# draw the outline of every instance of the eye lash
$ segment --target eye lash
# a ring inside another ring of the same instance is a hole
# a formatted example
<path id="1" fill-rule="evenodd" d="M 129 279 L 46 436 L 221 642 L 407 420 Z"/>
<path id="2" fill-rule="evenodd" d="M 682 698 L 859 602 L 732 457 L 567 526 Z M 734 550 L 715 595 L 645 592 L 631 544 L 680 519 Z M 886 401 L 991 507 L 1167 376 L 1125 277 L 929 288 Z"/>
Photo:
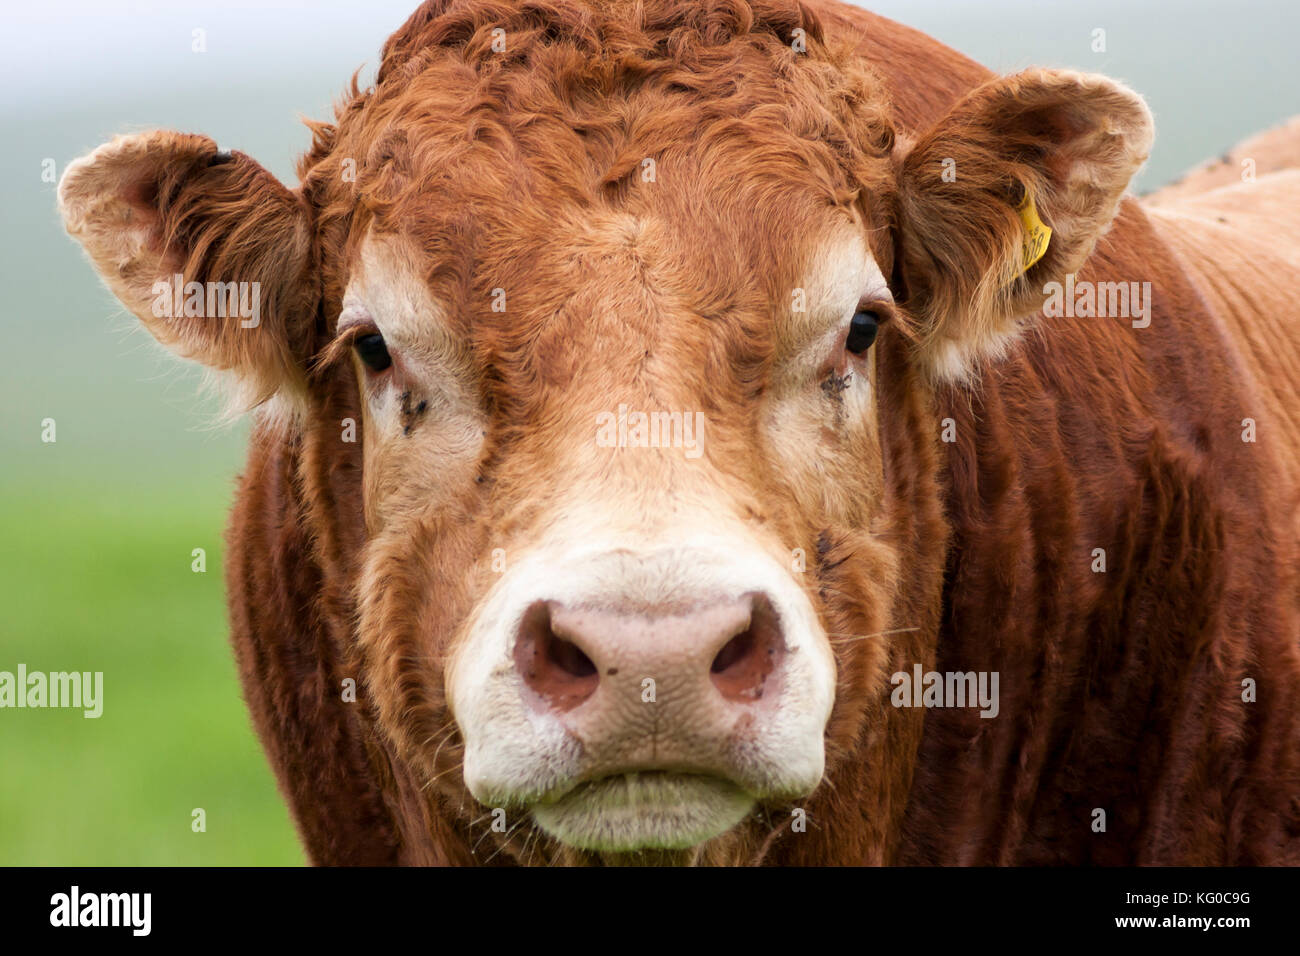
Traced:
<path id="1" fill-rule="evenodd" d="M 373 334 L 380 334 L 378 327 L 372 322 L 358 322 L 348 326 L 336 335 L 323 351 L 315 364 L 318 369 L 329 368 L 348 357 L 357 339 Z"/>

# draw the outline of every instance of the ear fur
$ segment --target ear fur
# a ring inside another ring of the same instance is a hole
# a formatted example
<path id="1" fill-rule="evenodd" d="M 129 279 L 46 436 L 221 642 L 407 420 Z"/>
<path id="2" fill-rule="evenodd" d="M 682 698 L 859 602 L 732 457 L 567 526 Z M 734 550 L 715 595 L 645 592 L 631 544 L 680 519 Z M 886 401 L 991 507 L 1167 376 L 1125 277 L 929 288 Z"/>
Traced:
<path id="1" fill-rule="evenodd" d="M 929 131 L 899 150 L 899 265 L 908 311 L 919 328 L 916 355 L 933 381 L 968 381 L 980 360 L 999 355 L 1014 340 L 1023 322 L 1041 307 L 1044 285 L 1080 268 L 1111 223 L 1132 176 L 1148 156 L 1154 135 L 1150 111 L 1138 94 L 1101 75 L 1035 69 L 988 82 L 970 93 Z M 1026 191 L 1052 233 L 1044 255 L 1024 272 L 1026 227 L 1016 208 Z"/>
<path id="2" fill-rule="evenodd" d="M 222 153 L 208 137 L 158 130 L 114 139 L 69 165 L 58 188 L 59 210 L 69 233 L 80 242 L 107 286 L 163 345 L 214 370 L 234 372 L 245 408 L 258 404 L 278 393 L 301 394 L 317 296 L 312 274 L 311 217 L 305 202 L 249 157 L 239 152 Z"/>

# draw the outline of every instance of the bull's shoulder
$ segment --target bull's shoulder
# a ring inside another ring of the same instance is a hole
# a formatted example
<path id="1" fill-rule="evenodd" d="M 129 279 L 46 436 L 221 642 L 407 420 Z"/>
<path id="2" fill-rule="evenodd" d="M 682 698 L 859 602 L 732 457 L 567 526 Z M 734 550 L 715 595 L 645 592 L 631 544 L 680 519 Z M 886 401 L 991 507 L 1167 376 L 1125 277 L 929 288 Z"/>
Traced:
<path id="1" fill-rule="evenodd" d="M 1300 497 L 1283 461 L 1296 432 L 1263 397 L 1222 312 L 1229 298 L 1245 323 L 1271 321 L 1231 275 L 1220 282 L 1220 299 L 1210 296 L 1161 215 L 1132 198 L 1077 278 L 1078 286 L 1149 284 L 1146 318 L 1088 314 L 1045 316 L 1006 358 L 985 368 L 977 389 L 945 395 L 939 411 L 958 439 L 944 446 L 945 501 L 953 532 L 937 671 L 962 670 L 989 658 L 989 647 L 1007 648 L 997 667 L 1003 687 L 1036 686 L 1036 732 L 1017 741 L 1021 752 L 1043 760 L 1038 792 L 1133 794 L 1109 805 L 1115 843 L 1092 842 L 1062 801 L 1033 811 L 1027 821 L 988 819 L 988 845 L 1010 847 L 1000 862 L 1125 861 L 1274 862 L 1295 860 L 1300 846 L 1285 830 L 1300 764 L 1300 562 Z M 938 795 L 971 779 L 996 776 L 1003 768 L 974 749 L 955 762 L 950 755 L 974 737 L 956 711 L 927 716 L 925 797 L 917 797 L 911 824 L 920 837 L 904 856 L 909 862 L 960 858 L 964 848 L 943 843 Z M 1213 707 L 1213 722 L 1172 719 L 1159 761 L 1143 767 L 1118 763 L 1111 748 L 1081 746 L 1065 768 L 1048 758 L 1062 733 L 1077 741 L 1108 741 L 1176 715 Z M 1078 673 L 1107 674 L 1107 707 L 1079 711 L 1069 681 Z M 1242 817 L 1260 821 L 1257 829 L 1239 838 L 1197 808 L 1230 803 Z M 1260 661 L 1266 661 L 1271 700 L 1240 706 L 1243 679 L 1256 680 Z M 1154 807 L 1146 796 L 1162 786 L 1183 796 L 1181 803 Z M 1260 422 L 1259 440 L 1243 440 L 1242 418 Z M 1196 241 L 1196 255 L 1213 256 L 1215 241 Z M 1239 742 L 1267 739 L 1267 755 Z M 1017 724 L 1013 718 L 986 732 L 992 737 Z M 1041 669 L 1047 658 L 1065 665 Z"/>
<path id="2" fill-rule="evenodd" d="M 244 693 L 253 721 L 311 861 L 316 864 L 387 865 L 399 862 L 399 844 L 372 755 L 354 709 L 358 705 L 345 699 L 339 640 L 319 606 L 321 573 L 312 556 L 313 548 L 304 502 L 296 487 L 294 439 L 280 429 L 262 428 L 255 430 L 226 535 L 226 581 L 232 640 Z"/>

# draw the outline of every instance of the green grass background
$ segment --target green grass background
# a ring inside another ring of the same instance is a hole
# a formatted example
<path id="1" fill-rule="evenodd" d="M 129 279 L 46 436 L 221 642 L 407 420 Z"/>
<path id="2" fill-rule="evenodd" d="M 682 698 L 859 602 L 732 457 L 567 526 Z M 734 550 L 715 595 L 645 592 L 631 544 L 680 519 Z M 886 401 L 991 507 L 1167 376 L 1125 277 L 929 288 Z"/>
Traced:
<path id="1" fill-rule="evenodd" d="M 97 721 L 63 710 L 0 710 L 0 864 L 299 864 L 305 861 L 240 697 L 226 630 L 221 576 L 222 534 L 246 429 L 213 430 L 214 402 L 197 396 L 198 375 L 165 355 L 101 287 L 55 217 L 54 184 L 41 178 L 42 162 L 53 158 L 57 170 L 117 132 L 159 126 L 209 134 L 225 147 L 245 150 L 292 183 L 292 157 L 309 144 L 299 115 L 322 117 L 356 65 L 373 63 L 381 43 L 415 5 L 415 0 L 379 0 L 361 7 L 339 0 L 314 3 L 309 18 L 293 3 L 154 4 L 146 17 L 125 0 L 70 3 L 79 16 L 31 5 L 0 34 L 0 68 L 8 94 L 0 107 L 0 343 L 0 669 L 104 671 L 104 713 Z M 1157 148 L 1139 186 L 1150 188 L 1300 109 L 1294 38 L 1300 30 L 1300 9 L 1288 0 L 1252 0 L 1229 8 L 1209 0 L 1149 4 L 1118 0 L 1046 5 L 1039 0 L 884 0 L 867 5 L 915 25 L 1004 72 L 1036 63 L 1101 71 L 1125 79 L 1147 96 L 1157 116 Z M 209 30 L 209 52 L 191 56 L 190 30 L 201 23 Z M 1109 52 L 1090 51 L 1091 30 L 1107 28 Z M 41 443 L 41 421 L 56 420 L 57 443 Z M 206 549 L 207 573 L 191 572 L 191 551 Z M 192 809 L 206 810 L 207 832 L 191 832 Z"/>
<path id="2" fill-rule="evenodd" d="M 78 710 L 15 710 L 2 713 L 4 786 L 0 786 L 0 864 L 298 864 L 304 860 L 243 706 L 227 638 L 221 577 L 222 534 L 229 484 L 211 480 L 158 484 L 115 477 L 88 490 L 84 482 L 62 474 L 39 485 L 7 486 L 0 500 L 0 598 L 6 635 L 0 668 L 12 671 L 20 660 L 31 670 L 103 671 L 103 716 L 89 720 Z M 207 573 L 191 570 L 193 548 L 206 549 Z M 193 809 L 206 812 L 206 832 L 192 832 Z M 61 453 L 62 440 L 44 449 L 52 460 Z"/>

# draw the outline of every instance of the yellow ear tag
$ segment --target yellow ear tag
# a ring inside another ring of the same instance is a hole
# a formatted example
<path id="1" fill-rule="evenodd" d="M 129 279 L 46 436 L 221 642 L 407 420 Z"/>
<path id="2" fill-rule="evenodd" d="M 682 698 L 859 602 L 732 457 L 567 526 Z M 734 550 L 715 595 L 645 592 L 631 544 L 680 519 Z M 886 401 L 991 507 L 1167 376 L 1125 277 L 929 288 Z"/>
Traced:
<path id="1" fill-rule="evenodd" d="M 1026 189 L 1017 210 L 1024 229 L 1024 236 L 1022 242 L 1022 265 L 1015 277 L 1021 276 L 1046 254 L 1053 230 L 1041 220 L 1030 192 Z"/>

